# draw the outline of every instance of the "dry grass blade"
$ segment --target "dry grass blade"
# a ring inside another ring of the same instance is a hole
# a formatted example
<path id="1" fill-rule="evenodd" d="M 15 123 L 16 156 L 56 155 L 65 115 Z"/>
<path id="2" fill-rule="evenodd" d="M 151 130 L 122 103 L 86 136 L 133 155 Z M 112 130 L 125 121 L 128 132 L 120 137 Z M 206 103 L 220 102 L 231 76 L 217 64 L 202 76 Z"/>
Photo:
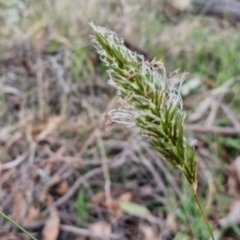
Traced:
<path id="1" fill-rule="evenodd" d="M 121 238 L 119 235 L 115 234 L 110 234 L 109 237 L 103 236 L 99 236 L 102 234 L 96 234 L 87 229 L 79 228 L 72 226 L 65 225 L 61 225 L 60 227 L 62 231 L 70 232 L 76 235 L 76 236 L 80 236 L 89 237 L 94 239 L 105 240 L 111 240 L 109 239 L 117 240 Z"/>

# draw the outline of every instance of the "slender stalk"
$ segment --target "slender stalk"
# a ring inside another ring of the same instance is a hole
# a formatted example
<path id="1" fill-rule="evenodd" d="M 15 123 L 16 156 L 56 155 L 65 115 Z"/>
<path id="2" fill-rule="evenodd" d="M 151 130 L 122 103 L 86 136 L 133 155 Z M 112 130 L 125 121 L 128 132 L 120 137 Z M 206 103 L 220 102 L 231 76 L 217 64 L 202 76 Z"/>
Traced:
<path id="1" fill-rule="evenodd" d="M 196 190 L 193 189 L 191 185 L 190 188 L 197 204 L 198 204 L 199 209 L 206 224 L 209 232 L 212 239 L 213 240 L 215 240 L 212 229 L 206 216 L 205 211 L 204 211 L 202 206 L 199 200 Z"/>
<path id="2" fill-rule="evenodd" d="M 2 216 L 4 218 L 17 228 L 25 234 L 31 239 L 34 240 L 38 240 L 27 231 L 17 223 L 9 217 L 2 212 L 0 210 L 0 216 Z"/>

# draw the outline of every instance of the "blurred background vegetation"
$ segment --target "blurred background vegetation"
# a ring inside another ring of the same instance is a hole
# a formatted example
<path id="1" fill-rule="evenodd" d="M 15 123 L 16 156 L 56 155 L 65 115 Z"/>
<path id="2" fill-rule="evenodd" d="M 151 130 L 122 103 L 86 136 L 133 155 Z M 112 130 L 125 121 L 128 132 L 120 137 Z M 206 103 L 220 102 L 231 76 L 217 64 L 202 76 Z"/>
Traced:
<path id="1" fill-rule="evenodd" d="M 240 144 L 239 83 L 240 61 L 239 0 L 230 0 L 226 5 L 224 1 L 176 0 L 169 1 L 159 0 L 123 0 L 119 1 L 109 0 L 61 0 L 57 1 L 41 0 L 9 0 L 0 2 L 0 153 L 1 164 L 0 193 L 1 210 L 10 216 L 38 238 L 47 240 L 62 239 L 144 239 L 148 240 L 161 239 L 208 239 L 209 236 L 196 205 L 188 190 L 187 185 L 179 173 L 161 161 L 161 157 L 151 149 L 146 140 L 133 129 L 115 125 L 111 131 L 105 131 L 104 117 L 108 110 L 116 105 L 115 90 L 107 85 L 108 76 L 93 48 L 89 37 L 92 33 L 88 24 L 91 20 L 97 25 L 111 29 L 124 39 L 127 47 L 144 55 L 148 61 L 155 57 L 164 61 L 169 76 L 176 70 L 190 72 L 183 86 L 182 91 L 187 118 L 186 128 L 190 141 L 197 138 L 196 149 L 198 156 L 199 192 L 217 239 L 240 239 L 240 188 L 240 162 L 239 158 Z M 0 239 L 28 239 L 7 222 L 0 218 Z M 105 191 L 109 184 L 111 191 L 110 197 Z"/>

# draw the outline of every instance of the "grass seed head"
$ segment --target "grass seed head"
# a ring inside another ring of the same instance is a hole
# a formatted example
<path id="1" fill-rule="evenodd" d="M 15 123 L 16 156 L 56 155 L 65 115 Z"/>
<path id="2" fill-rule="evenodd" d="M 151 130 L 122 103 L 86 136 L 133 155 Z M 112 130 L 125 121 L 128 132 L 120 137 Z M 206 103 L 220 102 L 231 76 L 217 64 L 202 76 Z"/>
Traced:
<path id="1" fill-rule="evenodd" d="M 180 80 L 180 87 L 176 87 L 167 77 L 166 71 L 163 62 L 155 59 L 149 62 L 144 60 L 144 56 L 138 54 L 126 48 L 122 39 L 118 38 L 115 33 L 104 28 L 96 26 L 91 22 L 90 25 L 93 29 L 94 33 L 92 40 L 97 52 L 102 60 L 108 68 L 108 72 L 110 79 L 108 83 L 117 89 L 119 100 L 119 104 L 118 108 L 110 110 L 106 116 L 107 124 L 111 126 L 114 122 L 124 124 L 131 127 L 136 125 L 142 134 L 147 135 L 150 139 L 153 148 L 159 152 L 166 161 L 183 172 L 189 184 L 195 189 L 197 188 L 196 169 L 196 158 L 194 150 L 190 143 L 186 139 L 184 135 L 184 123 L 185 115 L 182 110 L 182 99 L 180 93 L 180 88 L 184 78 L 184 74 Z"/>

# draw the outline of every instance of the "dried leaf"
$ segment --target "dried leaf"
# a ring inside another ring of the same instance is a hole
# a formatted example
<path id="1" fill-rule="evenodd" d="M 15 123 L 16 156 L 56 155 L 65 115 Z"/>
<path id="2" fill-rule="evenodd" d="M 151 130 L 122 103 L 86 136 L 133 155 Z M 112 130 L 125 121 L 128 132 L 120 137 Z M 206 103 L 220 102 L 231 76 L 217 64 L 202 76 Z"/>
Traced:
<path id="1" fill-rule="evenodd" d="M 90 225 L 89 229 L 91 233 L 97 236 L 102 237 L 107 237 L 111 235 L 112 230 L 111 225 L 105 222 L 97 222 L 95 223 Z"/>
<path id="2" fill-rule="evenodd" d="M 192 240 L 192 238 L 188 236 L 184 236 L 182 240 Z"/>
<path id="3" fill-rule="evenodd" d="M 25 220 L 26 222 L 30 222 L 37 221 L 39 218 L 40 209 L 36 207 L 32 206 L 30 206 L 28 210 L 28 212 L 27 216 Z"/>
<path id="4" fill-rule="evenodd" d="M 172 231 L 175 233 L 177 233 L 178 229 L 178 227 L 176 219 L 174 214 L 170 213 L 167 215 L 166 224 L 171 230 Z"/>
<path id="5" fill-rule="evenodd" d="M 156 240 L 157 238 L 153 228 L 149 226 L 144 225 L 140 227 L 140 228 L 143 233 L 145 238 L 143 239 L 148 240 Z"/>
<path id="6" fill-rule="evenodd" d="M 23 193 L 20 193 L 20 192 L 16 194 L 13 199 L 13 205 L 12 216 L 15 221 L 19 222 L 24 219 L 25 215 L 26 215 L 28 206 L 24 197 Z"/>
<path id="7" fill-rule="evenodd" d="M 126 201 L 124 202 L 129 202 L 132 198 L 133 197 L 133 193 L 131 191 L 127 191 L 129 192 L 126 192 L 119 196 L 118 201 L 122 202 Z"/>
<path id="8" fill-rule="evenodd" d="M 68 182 L 65 180 L 61 181 L 54 189 L 54 192 L 61 196 L 67 193 L 67 192 L 69 188 Z"/>
<path id="9" fill-rule="evenodd" d="M 46 137 L 56 130 L 58 126 L 59 126 L 62 121 L 63 120 L 59 117 L 53 117 L 49 118 L 44 129 L 37 135 L 36 139 L 37 141 L 41 141 L 45 139 L 46 139 Z"/>
<path id="10" fill-rule="evenodd" d="M 122 210 L 126 213 L 130 215 L 139 216 L 148 216 L 150 215 L 150 211 L 144 206 L 133 202 L 120 202 L 119 205 Z"/>
<path id="11" fill-rule="evenodd" d="M 228 175 L 227 184 L 227 191 L 228 195 L 233 197 L 238 195 L 238 182 L 235 176 L 234 175 L 230 175 L 229 177 Z"/>
<path id="12" fill-rule="evenodd" d="M 184 11 L 188 10 L 191 4 L 191 0 L 171 0 L 171 5 L 175 8 L 180 11 Z"/>
<path id="13" fill-rule="evenodd" d="M 42 231 L 43 239 L 46 240 L 56 240 L 58 236 L 59 232 L 60 224 L 60 220 L 59 215 L 57 210 L 54 206 L 50 206 L 50 213 L 49 217 L 46 222 Z"/>
<path id="14" fill-rule="evenodd" d="M 95 205 L 98 204 L 103 203 L 105 200 L 105 193 L 102 191 L 97 193 L 93 196 L 92 197 L 90 203 L 91 204 Z"/>

